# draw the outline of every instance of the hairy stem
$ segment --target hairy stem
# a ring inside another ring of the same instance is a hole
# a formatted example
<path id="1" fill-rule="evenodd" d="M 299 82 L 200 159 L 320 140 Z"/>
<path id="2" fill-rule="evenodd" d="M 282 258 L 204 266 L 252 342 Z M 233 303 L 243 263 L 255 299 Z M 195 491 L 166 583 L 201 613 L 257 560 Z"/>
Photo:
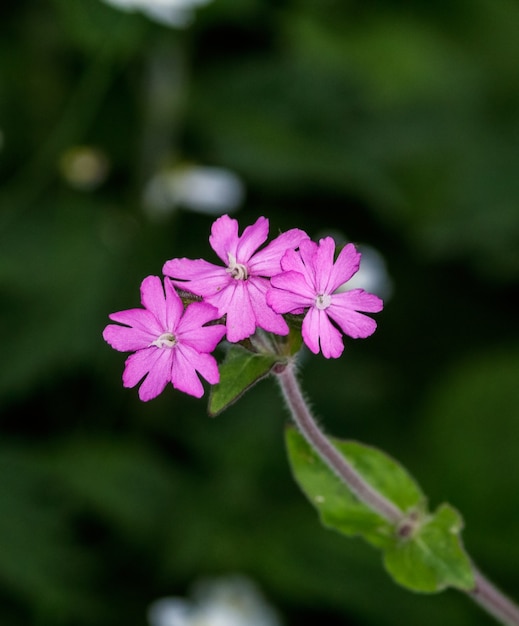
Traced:
<path id="1" fill-rule="evenodd" d="M 340 478 L 359 500 L 389 522 L 396 524 L 403 519 L 404 513 L 396 506 L 371 486 L 331 443 L 321 430 L 310 412 L 301 392 L 294 370 L 294 365 L 290 363 L 276 374 L 286 402 L 290 410 L 293 419 L 301 433 L 326 465 Z"/>
<path id="2" fill-rule="evenodd" d="M 468 593 L 473 599 L 477 603 L 498 621 L 507 626 L 519 626 L 519 607 L 508 598 L 475 568 L 474 573 L 476 584 L 474 589 Z"/>
<path id="3" fill-rule="evenodd" d="M 339 452 L 331 443 L 321 430 L 311 413 L 304 398 L 295 374 L 293 362 L 275 372 L 293 420 L 301 433 L 326 465 L 339 477 L 352 493 L 367 506 L 389 522 L 396 525 L 405 518 L 405 513 L 372 487 Z M 519 626 L 519 608 L 474 567 L 475 587 L 466 593 L 482 608 L 504 626 Z"/>

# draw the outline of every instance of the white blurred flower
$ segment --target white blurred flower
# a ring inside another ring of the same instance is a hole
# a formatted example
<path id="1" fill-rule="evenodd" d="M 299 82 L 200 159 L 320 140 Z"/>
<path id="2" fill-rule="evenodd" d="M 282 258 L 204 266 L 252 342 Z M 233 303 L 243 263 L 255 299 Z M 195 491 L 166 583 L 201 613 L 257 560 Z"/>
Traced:
<path id="1" fill-rule="evenodd" d="M 152 217 L 159 217 L 170 213 L 179 207 L 202 213 L 213 215 L 219 215 L 236 211 L 242 202 L 245 194 L 244 186 L 240 178 L 235 173 L 223 168 L 191 165 L 177 167 L 163 170 L 154 175 L 145 187 L 143 202 L 145 211 Z"/>
<path id="2" fill-rule="evenodd" d="M 250 580 L 240 576 L 235 576 L 227 578 L 203 581 L 196 586 L 191 601 L 175 597 L 159 599 L 149 607 L 148 618 L 150 626 L 282 626 L 275 611 L 266 601 L 258 589 Z"/>
<path id="3" fill-rule="evenodd" d="M 108 4 L 120 9 L 128 11 L 140 11 L 152 19 L 167 26 L 178 27 L 186 27 L 193 21 L 193 10 L 200 6 L 207 4 L 213 0 L 103 0 Z"/>

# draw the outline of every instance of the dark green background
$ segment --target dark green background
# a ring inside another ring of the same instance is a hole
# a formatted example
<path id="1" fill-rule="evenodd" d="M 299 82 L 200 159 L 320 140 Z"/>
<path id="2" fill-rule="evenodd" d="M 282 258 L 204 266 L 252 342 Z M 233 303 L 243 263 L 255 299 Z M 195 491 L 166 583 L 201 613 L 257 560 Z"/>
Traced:
<path id="1" fill-rule="evenodd" d="M 488 576 L 519 599 L 519 361 L 517 321 L 519 258 L 519 3 L 509 0 L 376 0 L 213 0 L 186 31 L 165 28 L 141 15 L 118 12 L 98 0 L 18 0 L 0 9 L 0 218 L 0 624 L 7 626 L 143 626 L 148 604 L 163 595 L 185 594 L 199 577 L 240 572 L 255 580 L 289 626 L 322 623 L 328 626 L 489 626 L 494 622 L 465 596 L 453 590 L 436 596 L 416 596 L 396 586 L 380 567 L 379 555 L 367 545 L 324 530 L 290 475 L 282 438 L 287 416 L 273 380 L 262 381 L 236 405 L 213 420 L 207 417 L 206 404 L 169 389 L 147 405 L 119 383 L 125 356 L 110 349 L 100 337 L 110 312 L 137 306 L 140 281 L 148 274 L 160 274 L 164 260 L 178 256 L 213 258 L 207 240 L 213 218 L 181 209 L 162 220 L 151 220 L 141 208 L 142 185 L 166 158 L 229 168 L 241 177 L 248 192 L 237 217 L 243 227 L 265 214 L 273 232 L 299 226 L 312 235 L 334 229 L 356 242 L 374 245 L 385 257 L 394 288 L 371 339 L 348 342 L 340 361 L 307 356 L 301 367 L 302 386 L 327 432 L 378 446 L 402 462 L 429 495 L 432 508 L 447 500 L 464 514 L 466 548 Z M 104 150 L 112 165 L 105 183 L 90 193 L 72 188 L 60 175 L 58 164 L 64 150 L 84 143 Z M 149 81 L 159 67 L 159 82 Z"/>

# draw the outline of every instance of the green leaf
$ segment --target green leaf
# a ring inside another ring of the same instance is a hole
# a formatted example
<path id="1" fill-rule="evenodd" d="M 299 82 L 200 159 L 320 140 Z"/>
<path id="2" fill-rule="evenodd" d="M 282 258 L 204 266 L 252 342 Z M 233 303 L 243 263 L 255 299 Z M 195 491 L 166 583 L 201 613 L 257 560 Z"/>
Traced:
<path id="1" fill-rule="evenodd" d="M 220 382 L 212 387 L 209 402 L 209 415 L 215 416 L 231 405 L 248 389 L 260 380 L 268 375 L 274 365 L 280 361 L 280 357 L 274 354 L 260 354 L 251 352 L 235 344 L 230 348 L 224 361 L 220 366 Z"/>
<path id="2" fill-rule="evenodd" d="M 449 586 L 465 589 L 473 588 L 474 582 L 470 562 L 463 549 L 459 535 L 463 525 L 460 515 L 450 505 L 442 505 L 434 515 L 428 515 L 425 509 L 426 499 L 416 482 L 400 464 L 380 450 L 352 441 L 344 441 L 331 438 L 331 442 L 366 481 L 403 511 L 402 521 L 396 525 L 390 523 L 361 502 L 357 498 L 318 456 L 301 434 L 294 427 L 286 430 L 286 444 L 291 467 L 296 480 L 305 494 L 318 511 L 322 524 L 349 537 L 360 536 L 372 545 L 383 550 L 385 567 L 395 581 L 413 591 L 428 592 L 437 592 Z"/>
<path id="3" fill-rule="evenodd" d="M 342 482 L 320 459 L 301 434 L 295 428 L 287 428 L 286 438 L 289 457 L 293 473 L 302 490 L 317 509 L 324 525 L 349 536 L 359 535 L 375 546 L 392 545 L 395 531 L 393 526 L 357 499 Z M 396 461 L 375 448 L 366 446 L 353 441 L 330 440 L 357 471 L 381 493 L 404 511 L 422 506 L 424 501 L 424 496 L 415 482 Z"/>
<path id="4" fill-rule="evenodd" d="M 465 590 L 473 588 L 475 583 L 470 561 L 463 549 L 459 535 L 463 525 L 462 517 L 454 508 L 447 504 L 442 504 L 432 516 L 428 516 L 409 540 L 399 540 L 386 550 L 384 561 L 387 570 L 398 583 L 416 592 L 438 592 L 449 586 Z"/>

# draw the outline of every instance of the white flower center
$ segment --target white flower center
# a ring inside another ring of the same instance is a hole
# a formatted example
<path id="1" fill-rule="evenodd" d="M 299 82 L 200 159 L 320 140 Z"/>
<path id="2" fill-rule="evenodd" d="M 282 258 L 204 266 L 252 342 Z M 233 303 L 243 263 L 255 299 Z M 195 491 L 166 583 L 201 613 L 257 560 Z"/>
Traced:
<path id="1" fill-rule="evenodd" d="M 236 258 L 229 253 L 228 255 L 229 261 L 228 267 L 226 271 L 236 280 L 246 280 L 248 277 L 248 272 L 246 266 L 242 264 L 237 263 Z"/>
<path id="2" fill-rule="evenodd" d="M 165 332 L 150 344 L 150 346 L 155 346 L 159 348 L 172 348 L 176 345 L 177 341 L 173 333 L 169 332 Z"/>
<path id="3" fill-rule="evenodd" d="M 322 310 L 327 309 L 330 305 L 332 300 L 331 295 L 323 294 L 318 294 L 315 300 L 315 305 L 317 309 Z"/>

